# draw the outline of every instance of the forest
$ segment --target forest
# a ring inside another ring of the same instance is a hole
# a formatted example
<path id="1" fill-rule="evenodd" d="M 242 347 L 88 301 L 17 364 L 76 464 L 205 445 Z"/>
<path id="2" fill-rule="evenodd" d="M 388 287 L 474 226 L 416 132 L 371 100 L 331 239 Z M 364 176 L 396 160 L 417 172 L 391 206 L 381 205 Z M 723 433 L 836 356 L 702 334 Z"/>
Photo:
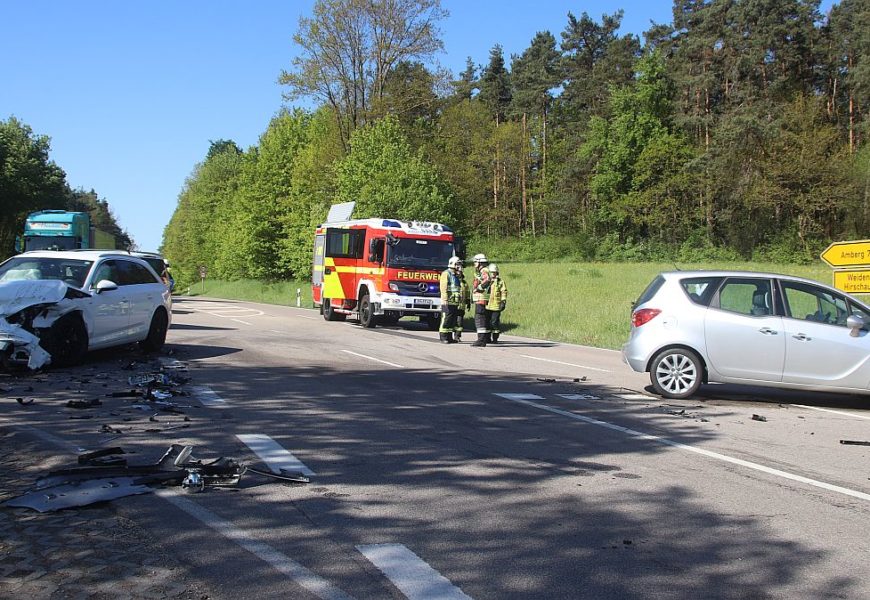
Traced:
<path id="1" fill-rule="evenodd" d="M 118 249 L 132 249 L 134 244 L 128 233 L 119 226 L 107 200 L 100 198 L 95 190 L 72 189 L 66 180 L 66 175 L 62 168 L 50 159 L 50 140 L 48 136 L 35 134 L 31 128 L 13 116 L 4 121 L 0 121 L 0 209 L 0 261 L 15 253 L 15 237 L 22 235 L 26 216 L 32 212 L 49 209 L 88 212 L 93 226 L 114 236 Z"/>
<path id="2" fill-rule="evenodd" d="M 757 260 L 798 263 L 812 262 L 830 241 L 867 238 L 870 227 L 870 119 L 870 0 L 842 0 L 822 15 L 818 0 L 674 0 L 672 23 L 654 24 L 641 36 L 620 33 L 623 11 L 597 16 L 567 13 L 561 30 L 534 32 L 524 51 L 507 57 L 498 43 L 484 57 L 469 57 L 462 73 L 451 73 L 438 65 L 447 13 L 437 0 L 317 0 L 311 13 L 296 24 L 294 39 L 299 50 L 278 78 L 287 102 L 266 125 L 255 147 L 241 148 L 230 139 L 214 140 L 179 192 L 176 209 L 164 231 L 162 248 L 180 281 L 196 281 L 199 265 L 208 266 L 210 276 L 228 280 L 247 278 L 275 281 L 309 276 L 313 231 L 334 202 L 357 201 L 356 218 L 376 216 L 445 222 L 480 249 L 499 248 L 499 260 Z M 7 243 L 6 223 L 12 214 L 4 209 L 0 242 Z"/>

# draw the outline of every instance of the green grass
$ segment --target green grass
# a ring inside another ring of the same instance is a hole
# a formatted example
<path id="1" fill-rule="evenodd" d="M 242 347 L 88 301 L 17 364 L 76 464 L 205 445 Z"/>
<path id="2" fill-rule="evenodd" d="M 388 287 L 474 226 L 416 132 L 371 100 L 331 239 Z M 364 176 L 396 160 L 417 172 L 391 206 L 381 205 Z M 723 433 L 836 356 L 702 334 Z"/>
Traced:
<path id="1" fill-rule="evenodd" d="M 673 263 L 503 263 L 499 261 L 502 275 L 508 287 L 507 309 L 502 316 L 502 328 L 507 333 L 534 338 L 561 341 L 604 348 L 618 349 L 628 337 L 631 305 L 658 272 L 676 269 Z M 190 286 L 190 294 L 275 304 L 296 306 L 297 288 L 301 292 L 300 305 L 305 308 L 312 308 L 310 282 L 300 281 L 267 283 L 249 280 L 230 282 L 208 281 Z M 762 263 L 724 263 L 678 264 L 680 270 L 701 269 L 734 269 L 772 272 L 800 276 L 831 284 L 833 271 L 821 263 L 810 265 L 789 265 Z M 471 281 L 472 270 L 467 268 L 466 275 Z M 176 291 L 187 293 L 186 287 Z"/>

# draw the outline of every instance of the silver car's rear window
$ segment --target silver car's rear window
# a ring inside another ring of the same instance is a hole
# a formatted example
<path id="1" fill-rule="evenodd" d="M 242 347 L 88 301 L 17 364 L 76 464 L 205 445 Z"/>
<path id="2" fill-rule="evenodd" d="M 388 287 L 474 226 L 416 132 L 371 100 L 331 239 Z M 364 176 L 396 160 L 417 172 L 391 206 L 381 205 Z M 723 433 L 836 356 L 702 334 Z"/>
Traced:
<path id="1" fill-rule="evenodd" d="M 659 274 L 647 287 L 634 304 L 634 306 L 639 306 L 647 302 L 652 299 L 665 282 L 665 279 Z"/>

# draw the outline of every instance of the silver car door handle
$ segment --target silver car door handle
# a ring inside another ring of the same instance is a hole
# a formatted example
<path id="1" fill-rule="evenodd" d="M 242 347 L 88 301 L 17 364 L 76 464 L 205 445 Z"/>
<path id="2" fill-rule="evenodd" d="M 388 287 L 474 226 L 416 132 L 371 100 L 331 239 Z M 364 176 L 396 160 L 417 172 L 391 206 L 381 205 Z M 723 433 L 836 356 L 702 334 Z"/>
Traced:
<path id="1" fill-rule="evenodd" d="M 761 329 L 760 328 L 759 332 L 766 335 L 778 335 L 778 331 L 772 329 L 767 327 L 765 327 Z"/>
<path id="2" fill-rule="evenodd" d="M 799 341 L 810 341 L 812 338 L 802 333 L 799 333 L 792 336 L 795 339 Z"/>

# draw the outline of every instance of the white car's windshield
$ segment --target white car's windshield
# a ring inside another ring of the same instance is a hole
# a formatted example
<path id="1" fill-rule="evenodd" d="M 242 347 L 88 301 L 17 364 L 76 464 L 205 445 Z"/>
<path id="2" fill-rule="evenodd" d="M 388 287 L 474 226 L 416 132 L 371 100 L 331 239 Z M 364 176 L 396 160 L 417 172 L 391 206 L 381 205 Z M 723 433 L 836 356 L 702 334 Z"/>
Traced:
<path id="1" fill-rule="evenodd" d="M 93 261 L 70 259 L 62 259 L 50 257 L 26 257 L 20 256 L 11 258 L 0 266 L 0 282 L 16 280 L 59 280 L 78 288 L 82 288 Z"/>

